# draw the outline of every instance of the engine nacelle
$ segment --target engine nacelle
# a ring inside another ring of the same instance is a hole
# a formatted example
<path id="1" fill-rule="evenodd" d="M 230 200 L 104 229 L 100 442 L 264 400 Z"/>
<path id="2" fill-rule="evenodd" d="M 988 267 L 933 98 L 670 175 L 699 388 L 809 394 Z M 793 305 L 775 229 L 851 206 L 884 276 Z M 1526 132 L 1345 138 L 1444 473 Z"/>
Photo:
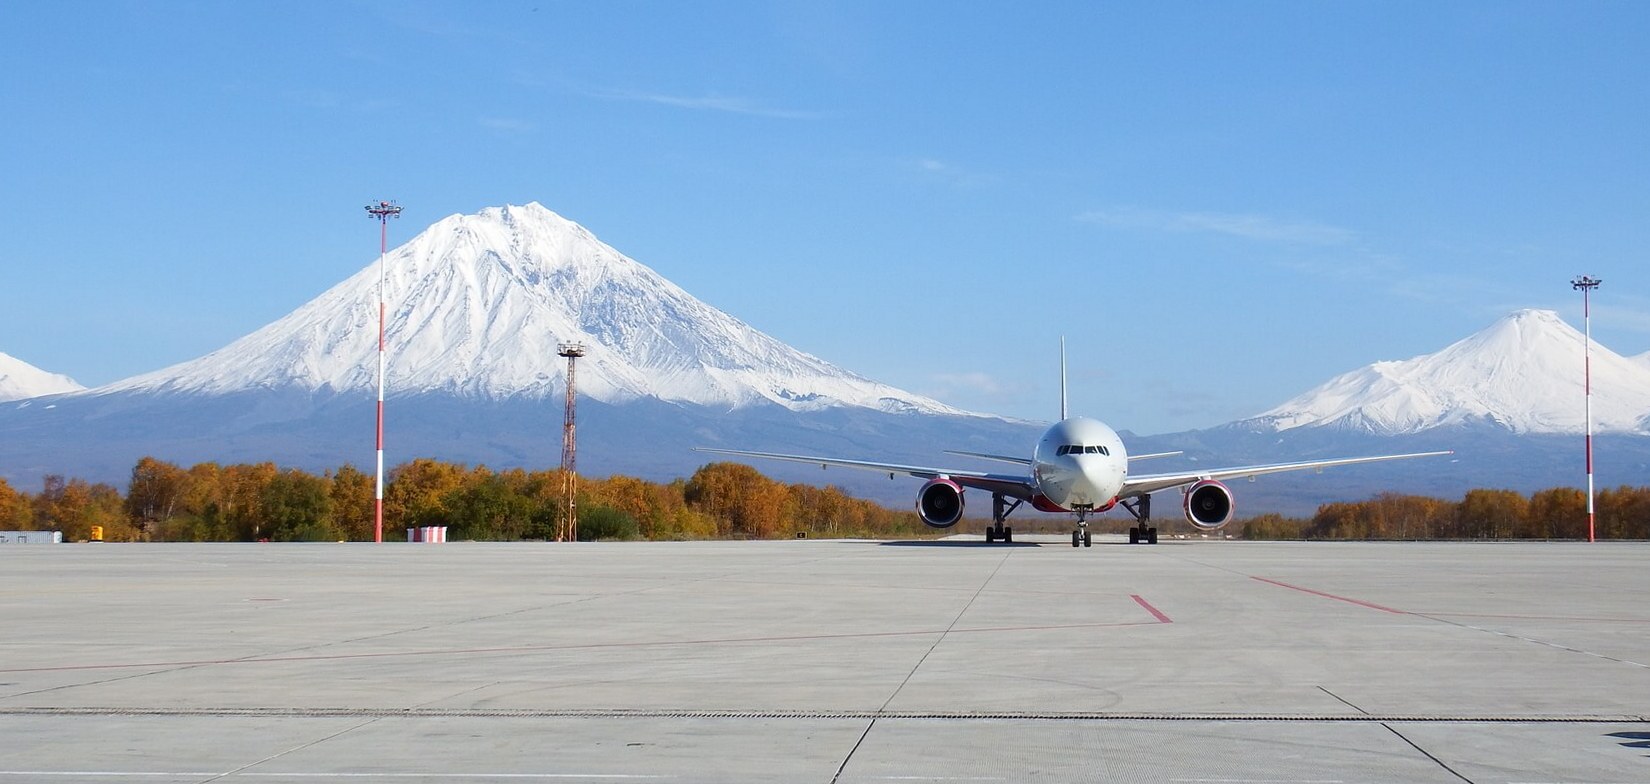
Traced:
<path id="1" fill-rule="evenodd" d="M 1198 529 L 1208 531 L 1217 530 L 1231 521 L 1235 510 L 1234 499 L 1229 489 L 1220 482 L 1212 480 L 1203 480 L 1192 485 L 1184 495 L 1183 506 L 1187 520 Z"/>
<path id="2" fill-rule="evenodd" d="M 919 491 L 916 504 L 917 511 L 923 522 L 930 527 L 942 529 L 952 527 L 962 518 L 964 507 L 963 488 L 951 480 L 943 478 L 936 478 L 925 483 Z"/>

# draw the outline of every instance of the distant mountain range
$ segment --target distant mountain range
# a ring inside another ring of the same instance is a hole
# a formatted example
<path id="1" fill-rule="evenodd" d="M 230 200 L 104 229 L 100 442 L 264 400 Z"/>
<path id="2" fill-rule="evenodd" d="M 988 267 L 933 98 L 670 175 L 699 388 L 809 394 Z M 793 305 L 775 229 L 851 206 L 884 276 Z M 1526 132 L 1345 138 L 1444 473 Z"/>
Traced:
<path id="1" fill-rule="evenodd" d="M 864 378 L 790 347 L 695 298 L 651 270 L 596 239 L 587 230 L 536 203 L 444 218 L 389 255 L 384 299 L 392 304 L 386 329 L 390 357 L 386 385 L 398 395 L 492 400 L 543 399 L 564 390 L 558 344 L 580 341 L 588 352 L 579 364 L 579 393 L 596 401 L 618 405 L 639 399 L 733 409 L 769 402 L 797 412 L 844 406 L 896 413 L 979 416 Z M 375 385 L 379 272 L 375 263 L 285 317 L 205 357 L 99 388 L 93 394 L 230 394 L 281 388 L 314 394 L 371 392 Z"/>
<path id="2" fill-rule="evenodd" d="M 1503 318 L 1482 331 L 1434 353 L 1403 361 L 1379 362 L 1342 375 L 1256 417 L 1233 424 L 1238 427 L 1281 432 L 1304 427 L 1327 427 L 1377 435 L 1408 435 L 1438 428 L 1484 424 L 1521 434 L 1579 434 L 1585 431 L 1584 384 L 1584 336 L 1550 310 L 1522 310 Z M 1592 347 L 1593 414 L 1595 432 L 1646 434 L 1650 429 L 1650 354 L 1628 359 L 1595 342 Z"/>
<path id="3" fill-rule="evenodd" d="M 390 464 L 424 456 L 497 466 L 554 467 L 560 460 L 565 361 L 556 354 L 561 342 L 582 342 L 587 353 L 578 366 L 581 471 L 667 478 L 690 473 L 702 461 L 691 445 L 826 449 L 848 453 L 866 450 L 900 459 L 930 457 L 941 448 L 1021 449 L 1033 431 L 1027 423 L 968 412 L 860 376 L 779 342 L 688 293 L 537 203 L 445 217 L 387 256 L 387 453 Z M 313 470 L 372 463 L 379 269 L 376 259 L 361 271 L 286 316 L 204 357 L 90 390 L 62 390 L 0 408 L 0 475 L 28 487 L 54 472 L 120 483 L 143 454 L 178 462 L 272 460 Z M 850 485 L 870 478 L 832 475 Z"/>
<path id="4" fill-rule="evenodd" d="M 1359 498 L 1390 490 L 1457 498 L 1466 490 L 1479 487 L 1532 490 L 1585 484 L 1584 336 L 1550 310 L 1520 310 L 1437 352 L 1402 361 L 1378 362 L 1341 375 L 1263 414 L 1215 428 L 1137 439 L 1137 448 L 1185 450 L 1187 459 L 1225 464 L 1448 449 L 1457 452 L 1451 460 L 1404 461 L 1315 476 L 1273 477 L 1239 491 L 1250 508 L 1310 513 L 1317 499 Z M 1625 358 L 1594 342 L 1591 348 L 1596 470 L 1602 486 L 1647 483 L 1650 471 L 1650 355 Z"/>
<path id="5" fill-rule="evenodd" d="M 81 390 L 85 388 L 67 376 L 48 372 L 0 351 L 0 403 Z"/>
<path id="6" fill-rule="evenodd" d="M 876 382 L 785 345 L 696 298 L 537 203 L 446 217 L 388 255 L 385 299 L 389 303 L 386 450 L 390 465 L 421 456 L 498 467 L 559 465 L 564 365 L 557 345 L 579 341 L 588 353 L 579 363 L 581 473 L 627 473 L 658 479 L 686 476 L 705 460 L 690 446 L 724 446 L 930 464 L 969 461 L 941 454 L 947 449 L 1014 454 L 1025 453 L 1043 425 L 970 412 Z M 24 488 L 55 472 L 121 484 L 143 454 L 183 463 L 265 461 L 318 470 L 372 463 L 379 271 L 376 259 L 358 273 L 270 325 L 201 358 L 90 390 L 0 354 L 0 416 L 0 475 Z M 1362 498 L 1387 489 L 1455 496 L 1475 486 L 1543 487 L 1580 483 L 1581 335 L 1550 311 L 1519 311 L 1434 354 L 1356 369 L 1253 418 L 1213 429 L 1129 439 L 1131 450 L 1185 449 L 1182 461 L 1219 465 L 1442 448 L 1458 450 L 1454 461 L 1404 461 L 1301 477 L 1273 477 L 1236 489 L 1244 511 L 1308 512 L 1321 500 Z M 1608 465 L 1621 482 L 1643 482 L 1650 456 L 1650 354 L 1623 358 L 1593 343 L 1594 406 L 1602 477 Z M 790 481 L 828 482 L 889 503 L 908 504 L 916 485 L 854 471 L 831 472 L 768 464 L 760 468 Z"/>

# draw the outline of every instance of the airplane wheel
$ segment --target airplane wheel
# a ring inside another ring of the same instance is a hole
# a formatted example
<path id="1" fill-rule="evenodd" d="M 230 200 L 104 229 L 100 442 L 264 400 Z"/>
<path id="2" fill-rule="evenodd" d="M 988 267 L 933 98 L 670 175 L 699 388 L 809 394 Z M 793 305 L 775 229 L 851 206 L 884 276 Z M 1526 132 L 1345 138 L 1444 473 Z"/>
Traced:
<path id="1" fill-rule="evenodd" d="M 1091 540 L 1091 533 L 1085 530 L 1082 535 L 1082 545 L 1085 547 L 1090 547 L 1092 543 Z"/>
<path id="2" fill-rule="evenodd" d="M 988 527 L 985 532 L 985 539 L 986 543 L 993 543 L 995 540 L 994 528 Z"/>
<path id="3" fill-rule="evenodd" d="M 1003 532 L 1002 541 L 1006 543 L 1012 543 L 1012 527 L 1004 527 Z"/>
<path id="4" fill-rule="evenodd" d="M 1079 546 L 1080 542 L 1080 535 L 1078 531 L 1073 531 L 1072 536 L 1072 545 L 1074 548 Z"/>
<path id="5" fill-rule="evenodd" d="M 1139 543 L 1140 537 L 1140 532 L 1138 527 L 1131 527 L 1129 530 L 1129 540 L 1130 544 L 1135 544 Z"/>
<path id="6" fill-rule="evenodd" d="M 1158 538 L 1158 534 L 1157 529 L 1154 527 L 1147 530 L 1147 542 L 1150 544 L 1157 544 Z"/>

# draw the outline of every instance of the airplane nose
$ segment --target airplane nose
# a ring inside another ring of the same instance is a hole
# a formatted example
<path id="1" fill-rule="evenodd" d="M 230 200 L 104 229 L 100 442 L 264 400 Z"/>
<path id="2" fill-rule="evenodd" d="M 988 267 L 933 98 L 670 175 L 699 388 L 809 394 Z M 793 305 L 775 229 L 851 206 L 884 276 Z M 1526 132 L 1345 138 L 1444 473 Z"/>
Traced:
<path id="1" fill-rule="evenodd" d="M 1075 503 L 1090 505 L 1100 504 L 1109 499 L 1099 499 L 1102 494 L 1101 487 L 1104 483 L 1103 474 L 1103 467 L 1099 465 L 1099 461 L 1079 461 L 1079 471 L 1072 481 L 1072 495 Z"/>

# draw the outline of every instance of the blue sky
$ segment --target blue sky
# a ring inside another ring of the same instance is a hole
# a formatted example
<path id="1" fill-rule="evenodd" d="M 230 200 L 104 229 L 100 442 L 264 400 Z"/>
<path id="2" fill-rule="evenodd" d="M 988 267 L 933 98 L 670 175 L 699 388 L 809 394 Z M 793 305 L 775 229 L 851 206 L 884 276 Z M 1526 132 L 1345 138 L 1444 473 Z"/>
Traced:
<path id="1" fill-rule="evenodd" d="M 1142 433 L 1208 426 L 1262 411 L 1344 370 L 1437 350 L 1519 307 L 1554 307 L 1579 326 L 1581 303 L 1566 281 L 1583 272 L 1605 279 L 1594 301 L 1594 337 L 1625 355 L 1650 351 L 1650 143 L 1650 5 L 1639 3 L 1287 3 L 617 2 L 67 2 L 0 5 L 0 266 L 4 279 L 0 350 L 93 386 L 203 355 L 281 316 L 376 259 L 378 234 L 360 206 L 387 197 L 405 205 L 392 245 L 446 215 L 536 199 L 710 303 L 793 345 L 865 375 L 965 407 L 1034 419 L 1055 415 L 1057 338 L 1070 340 L 1074 409 Z"/>

